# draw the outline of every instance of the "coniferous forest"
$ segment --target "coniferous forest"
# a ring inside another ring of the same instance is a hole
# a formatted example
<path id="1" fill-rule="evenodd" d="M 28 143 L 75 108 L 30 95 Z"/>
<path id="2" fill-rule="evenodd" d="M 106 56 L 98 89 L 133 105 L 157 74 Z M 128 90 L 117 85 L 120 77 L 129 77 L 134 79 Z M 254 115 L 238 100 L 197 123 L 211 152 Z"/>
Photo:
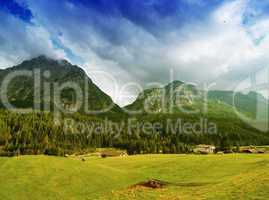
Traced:
<path id="1" fill-rule="evenodd" d="M 69 120 L 74 120 L 73 122 L 83 123 L 83 126 L 87 126 L 88 130 L 79 130 L 79 126 L 74 129 L 70 127 L 65 127 L 64 122 L 55 123 L 53 115 L 49 113 L 38 113 L 20 114 L 2 110 L 0 114 L 1 119 L 0 124 L 0 134 L 1 155 L 11 156 L 15 155 L 34 154 L 62 155 L 75 153 L 92 152 L 97 148 L 112 147 L 127 150 L 129 154 L 152 153 L 188 153 L 192 151 L 194 145 L 203 144 L 210 144 L 215 145 L 222 150 L 230 149 L 235 146 L 248 145 L 265 145 L 269 143 L 268 133 L 259 132 L 240 121 L 229 122 L 225 119 L 212 119 L 218 124 L 220 124 L 221 130 L 216 133 L 185 133 L 175 127 L 171 127 L 172 132 L 167 132 L 166 118 L 177 120 L 177 116 L 153 116 L 132 118 L 132 123 L 142 125 L 134 127 L 130 132 L 130 125 L 122 119 L 110 123 L 121 125 L 120 132 L 116 129 L 101 129 L 102 125 L 108 123 L 107 119 L 93 117 L 76 114 L 69 116 Z M 150 133 L 145 133 L 142 129 L 147 119 L 151 124 L 155 121 L 163 125 L 150 130 Z M 193 123 L 200 120 L 194 117 L 185 118 Z M 174 121 L 174 124 L 179 123 Z"/>

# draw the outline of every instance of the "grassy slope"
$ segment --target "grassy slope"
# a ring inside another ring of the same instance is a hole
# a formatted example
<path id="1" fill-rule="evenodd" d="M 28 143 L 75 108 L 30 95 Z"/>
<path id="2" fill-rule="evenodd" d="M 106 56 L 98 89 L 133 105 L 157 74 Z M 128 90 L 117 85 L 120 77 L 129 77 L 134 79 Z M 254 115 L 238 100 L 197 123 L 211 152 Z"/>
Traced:
<path id="1" fill-rule="evenodd" d="M 105 159 L 93 158 L 87 159 L 86 162 L 69 158 L 50 157 L 42 156 L 29 156 L 9 158 L 0 158 L 0 199 L 103 199 L 179 199 L 221 199 L 269 199 L 269 154 L 266 155 L 214 155 L 210 156 L 176 155 L 155 155 L 137 156 L 122 158 L 109 158 Z M 172 183 L 168 188 L 159 190 L 132 189 L 128 189 L 128 186 L 152 178 L 163 180 Z"/>

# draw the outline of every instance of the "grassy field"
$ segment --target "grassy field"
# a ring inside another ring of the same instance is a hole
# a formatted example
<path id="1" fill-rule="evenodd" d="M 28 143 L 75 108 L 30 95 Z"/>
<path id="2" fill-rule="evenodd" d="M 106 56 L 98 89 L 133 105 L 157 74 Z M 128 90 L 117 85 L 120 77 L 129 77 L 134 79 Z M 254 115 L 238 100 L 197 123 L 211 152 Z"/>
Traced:
<path id="1" fill-rule="evenodd" d="M 230 155 L 210 155 L 206 156 L 184 155 L 146 155 L 125 157 L 109 158 L 89 158 L 84 162 L 79 159 L 58 157 L 36 156 L 26 156 L 10 158 L 0 158 L 0 199 L 26 199 L 56 199 L 65 200 L 90 199 L 88 200 L 97 199 L 103 200 L 110 199 L 135 199 L 139 200 L 148 199 L 177 200 L 188 199 L 240 199 L 244 200 L 251 199 L 269 199 L 269 154 L 259 155 L 232 154 Z M 170 183 L 168 187 L 161 189 L 134 188 L 130 186 L 139 182 L 148 180 L 149 179 L 159 179 Z"/>

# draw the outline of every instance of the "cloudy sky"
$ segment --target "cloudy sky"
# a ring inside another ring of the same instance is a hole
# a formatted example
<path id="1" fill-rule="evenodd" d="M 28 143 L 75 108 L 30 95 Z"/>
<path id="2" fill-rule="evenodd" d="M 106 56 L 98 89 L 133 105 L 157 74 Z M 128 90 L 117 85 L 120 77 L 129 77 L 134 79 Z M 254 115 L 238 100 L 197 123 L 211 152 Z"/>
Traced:
<path id="1" fill-rule="evenodd" d="M 139 90 L 137 84 L 146 87 L 153 82 L 167 83 L 174 79 L 200 84 L 205 82 L 209 84 L 215 82 L 216 88 L 231 89 L 244 79 L 257 70 L 269 66 L 269 0 L 146 0 L 59 0 L 55 1 L 41 0 L 0 0 L 0 68 L 10 67 L 24 60 L 43 54 L 54 58 L 65 59 L 82 67 L 99 87 L 109 94 L 118 104 L 123 105 L 130 103 Z M 125 97 L 134 93 L 133 97 L 127 98 Z"/>

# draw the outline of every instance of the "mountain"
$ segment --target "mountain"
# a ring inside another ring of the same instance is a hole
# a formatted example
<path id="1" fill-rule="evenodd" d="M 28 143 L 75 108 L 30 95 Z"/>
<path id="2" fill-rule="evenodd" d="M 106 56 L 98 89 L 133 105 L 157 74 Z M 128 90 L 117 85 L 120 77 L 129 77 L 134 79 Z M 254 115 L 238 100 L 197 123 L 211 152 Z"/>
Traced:
<path id="1" fill-rule="evenodd" d="M 206 92 L 190 84 L 186 84 L 180 81 L 175 81 L 163 87 L 147 89 L 139 95 L 135 102 L 125 107 L 126 110 L 131 111 L 138 121 L 145 123 L 146 122 L 154 123 L 157 122 L 165 125 L 163 127 L 179 125 L 179 127 L 186 125 L 194 127 L 199 123 L 203 133 L 202 140 L 199 141 L 199 135 L 194 133 L 198 131 L 192 131 L 191 134 L 181 129 L 181 134 L 185 134 L 192 138 L 192 141 L 196 140 L 196 143 L 209 143 L 211 142 L 216 143 L 216 137 L 227 138 L 235 144 L 244 142 L 249 143 L 254 143 L 257 141 L 268 141 L 268 131 L 264 132 L 252 127 L 238 116 L 233 105 L 233 98 L 232 92 L 222 91 L 212 91 Z M 258 101 L 260 107 L 266 106 L 266 99 L 253 91 L 248 94 L 237 93 L 235 99 L 235 105 L 237 110 L 243 115 L 249 117 L 254 117 L 256 114 L 256 104 Z M 215 125 L 216 129 L 215 133 L 209 133 L 207 128 L 210 123 Z M 259 118 L 260 127 L 264 127 L 268 122 L 267 118 Z M 171 130 L 164 130 L 164 134 L 170 134 Z M 266 117 L 266 115 L 262 115 L 262 117 Z M 258 100 L 255 100 L 258 95 Z M 266 113 L 268 109 L 263 112 Z"/>
<path id="2" fill-rule="evenodd" d="M 188 113 L 193 115 L 198 114 L 211 114 L 215 116 L 226 113 L 233 116 L 232 107 L 228 105 L 223 101 L 216 102 L 216 99 L 207 99 L 206 96 L 207 95 L 205 91 L 199 89 L 193 85 L 189 84 L 179 81 L 173 81 L 173 82 L 161 88 L 154 88 L 148 89 L 138 95 L 138 97 L 135 102 L 125 107 L 125 109 L 135 112 L 136 111 L 140 111 L 140 113 L 149 114 L 183 114 Z"/>
<path id="3" fill-rule="evenodd" d="M 138 98 L 131 104 L 125 107 L 125 109 L 135 112 L 136 111 L 140 111 L 140 113 L 149 114 L 149 113 L 168 114 L 168 113 L 172 114 L 189 113 L 193 114 L 197 113 L 216 116 L 226 114 L 226 117 L 231 117 L 236 115 L 235 110 L 252 117 L 256 117 L 257 114 L 260 119 L 266 119 L 268 111 L 268 100 L 258 93 L 252 91 L 247 94 L 239 93 L 233 93 L 233 91 L 219 91 L 221 90 L 204 91 L 191 84 L 187 84 L 181 81 L 174 81 L 163 87 L 147 89 L 138 95 Z"/>
<path id="4" fill-rule="evenodd" d="M 25 61 L 16 66 L 0 71 L 0 81 L 2 88 L 1 93 L 7 94 L 7 98 L 10 103 L 17 108 L 32 108 L 35 104 L 39 110 L 50 110 L 50 111 L 63 108 L 69 111 L 78 109 L 79 112 L 86 113 L 85 109 L 93 111 L 101 111 L 113 113 L 117 113 L 121 112 L 121 108 L 114 103 L 111 98 L 95 85 L 92 81 L 80 67 L 71 64 L 65 60 L 55 60 L 44 56 L 41 56 Z M 18 74 L 8 83 L 6 91 L 3 88 L 9 76 L 16 73 Z M 3 98 L 1 98 L 2 108 L 3 106 Z M 78 102 L 82 104 L 80 106 L 76 104 Z M 78 92 L 82 95 L 77 95 L 76 92 Z M 64 86 L 68 86 L 65 88 L 61 88 Z M 38 98 L 34 98 L 35 95 Z"/>
<path id="5" fill-rule="evenodd" d="M 268 106 L 268 100 L 260 94 L 255 92 L 251 91 L 245 94 L 240 92 L 236 93 L 232 91 L 219 91 L 215 90 L 213 91 L 209 91 L 208 94 L 208 98 L 215 101 L 222 102 L 226 103 L 226 104 L 234 107 L 239 112 L 243 112 L 248 114 L 252 117 L 256 117 L 259 119 L 267 119 L 269 111 Z"/>

